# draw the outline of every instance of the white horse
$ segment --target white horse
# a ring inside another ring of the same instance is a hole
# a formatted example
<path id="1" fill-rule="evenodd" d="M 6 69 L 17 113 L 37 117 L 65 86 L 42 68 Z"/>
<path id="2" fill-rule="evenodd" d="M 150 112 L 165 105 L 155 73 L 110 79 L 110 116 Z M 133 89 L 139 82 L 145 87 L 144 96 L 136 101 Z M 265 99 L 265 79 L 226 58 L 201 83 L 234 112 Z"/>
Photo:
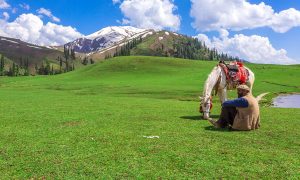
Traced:
<path id="1" fill-rule="evenodd" d="M 227 99 L 227 90 L 235 89 L 237 87 L 230 87 L 229 82 L 227 82 L 226 75 L 223 69 L 218 64 L 217 66 L 213 68 L 212 72 L 209 74 L 204 86 L 203 92 L 203 96 L 201 97 L 200 98 L 200 107 L 199 112 L 203 113 L 203 117 L 204 119 L 208 119 L 212 103 L 211 104 L 212 99 L 211 97 L 213 90 L 217 90 L 216 91 L 220 99 L 221 103 L 225 102 Z M 254 73 L 248 68 L 244 66 L 244 68 L 248 70 L 249 74 L 248 80 L 247 80 L 245 84 L 249 86 L 251 91 L 249 92 L 252 92 L 252 90 L 255 78 Z"/>

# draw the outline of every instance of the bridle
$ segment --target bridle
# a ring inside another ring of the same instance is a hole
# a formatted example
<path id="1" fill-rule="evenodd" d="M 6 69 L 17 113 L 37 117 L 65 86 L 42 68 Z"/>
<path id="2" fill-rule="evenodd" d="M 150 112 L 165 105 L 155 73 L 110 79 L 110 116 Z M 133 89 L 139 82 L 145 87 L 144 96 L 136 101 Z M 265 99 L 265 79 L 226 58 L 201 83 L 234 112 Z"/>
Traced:
<path id="1" fill-rule="evenodd" d="M 212 96 L 209 97 L 210 103 L 207 102 L 208 100 L 202 104 L 202 102 L 201 100 L 200 105 L 199 112 L 202 113 L 209 113 L 213 106 L 212 101 Z M 206 106 L 209 105 L 209 110 L 208 111 L 204 111 L 202 107 L 202 105 Z"/>

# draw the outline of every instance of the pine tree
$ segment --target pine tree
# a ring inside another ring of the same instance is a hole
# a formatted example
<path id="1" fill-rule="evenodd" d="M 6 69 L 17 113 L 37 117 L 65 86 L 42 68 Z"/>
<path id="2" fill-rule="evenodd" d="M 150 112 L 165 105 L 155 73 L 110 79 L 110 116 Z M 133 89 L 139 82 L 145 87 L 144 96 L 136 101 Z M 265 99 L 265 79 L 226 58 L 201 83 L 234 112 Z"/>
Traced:
<path id="1" fill-rule="evenodd" d="M 19 69 L 20 71 L 19 65 L 16 64 L 15 72 L 15 76 L 19 76 L 20 72 L 19 74 Z"/>
<path id="2" fill-rule="evenodd" d="M 91 57 L 90 59 L 90 63 L 93 64 L 94 64 L 94 61 Z"/>
<path id="3" fill-rule="evenodd" d="M 111 57 L 110 53 L 105 55 L 105 59 L 110 59 Z"/>
<path id="4" fill-rule="evenodd" d="M 23 75 L 25 76 L 29 76 L 29 61 L 28 56 L 27 58 L 23 60 L 23 64 L 21 65 L 24 67 L 20 67 L 24 69 L 24 74 Z"/>
<path id="5" fill-rule="evenodd" d="M 15 76 L 16 72 L 16 66 L 14 62 L 13 63 L 11 71 L 11 76 Z"/>
<path id="6" fill-rule="evenodd" d="M 63 62 L 61 57 L 59 57 L 60 71 L 61 74 L 62 72 L 62 68 Z"/>
<path id="7" fill-rule="evenodd" d="M 4 68 L 5 66 L 4 57 L 5 56 L 1 55 L 0 64 L 0 76 L 3 76 L 4 74 Z"/>
<path id="8" fill-rule="evenodd" d="M 86 57 L 85 56 L 82 62 L 83 65 L 87 65 L 88 63 L 88 58 Z"/>
<path id="9" fill-rule="evenodd" d="M 54 75 L 54 69 L 52 64 L 51 69 L 51 75 Z"/>
<path id="10" fill-rule="evenodd" d="M 9 67 L 9 70 L 7 75 L 9 76 L 13 76 L 13 71 L 12 67 Z"/>
<path id="11" fill-rule="evenodd" d="M 74 71 L 74 62 L 76 58 L 75 52 L 73 48 L 69 51 L 71 51 L 70 56 L 70 57 L 72 61 L 71 63 L 72 63 L 71 71 Z"/>
<path id="12" fill-rule="evenodd" d="M 45 71 L 45 68 L 43 63 L 42 62 L 41 66 L 38 71 L 38 74 L 43 75 L 44 75 Z"/>
<path id="13" fill-rule="evenodd" d="M 209 56 L 209 60 L 211 60 L 212 61 L 214 57 L 213 55 L 213 51 L 210 51 Z"/>
<path id="14" fill-rule="evenodd" d="M 49 73 L 50 67 L 48 63 L 46 61 L 46 64 L 44 66 L 43 73 L 44 75 L 48 75 Z"/>
<path id="15" fill-rule="evenodd" d="M 68 72 L 69 70 L 69 62 L 68 61 L 70 57 L 70 50 L 69 49 L 65 44 L 64 49 L 64 53 L 65 63 L 66 65 L 65 72 Z"/>
<path id="16" fill-rule="evenodd" d="M 39 69 L 37 64 L 35 64 L 35 74 L 39 74 Z"/>
<path id="17" fill-rule="evenodd" d="M 24 58 L 20 57 L 19 61 L 19 65 L 22 69 L 23 67 L 23 59 Z"/>
<path id="18" fill-rule="evenodd" d="M 70 55 L 72 60 L 75 60 L 76 58 L 75 50 L 72 48 L 71 50 L 71 54 Z"/>

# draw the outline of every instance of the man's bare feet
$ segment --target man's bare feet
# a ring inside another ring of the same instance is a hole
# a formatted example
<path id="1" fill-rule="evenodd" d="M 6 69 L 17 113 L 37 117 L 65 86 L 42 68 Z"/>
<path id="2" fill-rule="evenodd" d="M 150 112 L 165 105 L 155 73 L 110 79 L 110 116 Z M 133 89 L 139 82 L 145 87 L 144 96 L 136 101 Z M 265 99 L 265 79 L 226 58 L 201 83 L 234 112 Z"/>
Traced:
<path id="1" fill-rule="evenodd" d="M 214 120 L 211 118 L 209 118 L 208 121 L 216 128 L 221 128 L 220 124 L 215 120 Z"/>

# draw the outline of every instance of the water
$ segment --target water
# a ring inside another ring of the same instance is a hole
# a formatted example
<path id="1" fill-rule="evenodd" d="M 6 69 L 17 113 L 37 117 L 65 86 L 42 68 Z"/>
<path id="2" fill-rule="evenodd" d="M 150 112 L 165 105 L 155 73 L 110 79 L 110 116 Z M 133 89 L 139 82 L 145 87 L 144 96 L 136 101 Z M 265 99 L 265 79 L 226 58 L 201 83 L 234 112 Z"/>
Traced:
<path id="1" fill-rule="evenodd" d="M 283 95 L 276 97 L 273 101 L 274 107 L 287 108 L 300 108 L 300 94 L 295 94 L 291 95 Z"/>

